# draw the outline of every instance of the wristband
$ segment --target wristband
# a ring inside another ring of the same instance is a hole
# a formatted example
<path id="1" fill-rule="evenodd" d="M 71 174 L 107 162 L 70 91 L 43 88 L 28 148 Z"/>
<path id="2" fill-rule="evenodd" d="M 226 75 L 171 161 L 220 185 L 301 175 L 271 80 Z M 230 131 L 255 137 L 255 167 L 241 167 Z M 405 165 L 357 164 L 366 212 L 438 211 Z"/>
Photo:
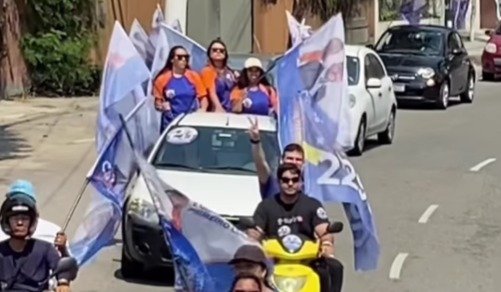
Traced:
<path id="1" fill-rule="evenodd" d="M 323 246 L 333 246 L 333 243 L 328 241 L 324 241 L 320 244 Z"/>
<path id="2" fill-rule="evenodd" d="M 260 140 L 256 140 L 250 139 L 250 142 L 253 144 L 259 144 L 260 142 Z"/>

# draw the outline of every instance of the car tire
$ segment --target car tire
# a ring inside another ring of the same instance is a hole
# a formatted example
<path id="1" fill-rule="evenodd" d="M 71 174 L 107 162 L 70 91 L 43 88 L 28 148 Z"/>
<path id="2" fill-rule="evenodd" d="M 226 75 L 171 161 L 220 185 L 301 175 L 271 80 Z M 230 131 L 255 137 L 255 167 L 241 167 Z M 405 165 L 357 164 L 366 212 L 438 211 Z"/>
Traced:
<path id="1" fill-rule="evenodd" d="M 466 90 L 460 95 L 460 98 L 461 102 L 466 103 L 472 103 L 474 98 L 475 88 L 475 79 L 473 74 L 471 73 L 469 73 L 468 78 L 468 86 Z"/>
<path id="2" fill-rule="evenodd" d="M 395 129 L 395 125 L 396 115 L 394 107 L 391 111 L 388 121 L 387 127 L 384 132 L 378 133 L 378 139 L 379 143 L 384 144 L 392 144 L 394 137 Z"/>
<path id="3" fill-rule="evenodd" d="M 493 81 L 494 79 L 494 75 L 493 73 L 489 73 L 484 71 L 482 73 L 482 79 L 485 81 Z"/>
<path id="4" fill-rule="evenodd" d="M 446 79 L 442 84 L 440 89 L 439 96 L 437 100 L 437 106 L 438 108 L 443 110 L 447 109 L 449 102 L 450 94 L 448 81 Z"/>
<path id="5" fill-rule="evenodd" d="M 357 134 L 354 145 L 354 148 L 349 151 L 349 154 L 355 156 L 361 156 L 365 147 L 366 124 L 365 117 L 362 117 L 361 121 L 360 122 Z"/>
<path id="6" fill-rule="evenodd" d="M 123 278 L 127 279 L 134 278 L 138 278 L 143 272 L 143 265 L 133 260 L 128 258 L 125 251 L 125 243 L 122 247 L 121 266 L 121 273 Z"/>

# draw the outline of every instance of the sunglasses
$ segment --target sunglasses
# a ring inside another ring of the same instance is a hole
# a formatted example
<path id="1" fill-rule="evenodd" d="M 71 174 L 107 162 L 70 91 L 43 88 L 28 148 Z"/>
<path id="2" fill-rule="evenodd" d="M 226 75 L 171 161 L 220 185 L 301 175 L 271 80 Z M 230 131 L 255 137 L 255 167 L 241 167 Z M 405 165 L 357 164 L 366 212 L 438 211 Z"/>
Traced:
<path id="1" fill-rule="evenodd" d="M 190 59 L 190 55 L 186 54 L 180 55 L 182 54 L 177 54 L 179 55 L 175 55 L 175 59 L 179 60 L 183 60 L 183 59 L 188 61 Z"/>
<path id="2" fill-rule="evenodd" d="M 287 184 L 291 182 L 294 183 L 298 183 L 300 179 L 299 177 L 290 178 L 282 177 L 281 180 L 283 183 Z"/>
<path id="3" fill-rule="evenodd" d="M 214 52 L 220 53 L 224 53 L 227 51 L 223 48 L 212 48 L 211 51 Z"/>

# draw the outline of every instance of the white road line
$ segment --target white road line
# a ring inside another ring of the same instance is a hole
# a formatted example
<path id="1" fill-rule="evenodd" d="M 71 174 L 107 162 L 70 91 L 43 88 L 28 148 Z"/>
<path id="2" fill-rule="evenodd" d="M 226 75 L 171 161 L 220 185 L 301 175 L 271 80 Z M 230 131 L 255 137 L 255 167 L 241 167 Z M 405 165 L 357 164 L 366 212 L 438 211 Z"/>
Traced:
<path id="1" fill-rule="evenodd" d="M 400 279 L 401 270 L 405 260 L 408 256 L 410 254 L 406 253 L 399 253 L 395 258 L 391 266 L 389 274 L 389 278 L 393 280 L 397 280 Z"/>
<path id="2" fill-rule="evenodd" d="M 496 160 L 496 158 L 489 158 L 479 163 L 471 168 L 470 167 L 470 171 L 474 172 L 478 172 L 479 171 L 484 167 L 491 163 L 495 162 Z"/>
<path id="3" fill-rule="evenodd" d="M 419 219 L 418 222 L 422 224 L 423 224 L 427 223 L 429 219 L 434 212 L 439 206 L 440 205 L 433 204 L 428 207 Z"/>
<path id="4" fill-rule="evenodd" d="M 87 138 L 85 139 L 75 140 L 69 143 L 74 144 L 80 144 L 93 142 L 96 140 L 93 138 Z"/>

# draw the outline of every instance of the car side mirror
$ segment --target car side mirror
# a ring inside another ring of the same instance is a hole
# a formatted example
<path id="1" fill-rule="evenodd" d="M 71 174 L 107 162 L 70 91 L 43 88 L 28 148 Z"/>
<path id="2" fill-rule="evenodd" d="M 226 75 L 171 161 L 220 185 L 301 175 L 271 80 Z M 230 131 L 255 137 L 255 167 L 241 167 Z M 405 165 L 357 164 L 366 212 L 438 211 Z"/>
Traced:
<path id="1" fill-rule="evenodd" d="M 367 44 L 366 47 L 373 50 L 375 49 L 375 46 L 372 44 Z"/>
<path id="2" fill-rule="evenodd" d="M 453 54 L 451 55 L 455 55 L 455 56 L 463 54 L 464 50 L 462 49 L 455 48 L 457 49 L 453 49 L 451 53 Z"/>
<path id="3" fill-rule="evenodd" d="M 489 29 L 487 30 L 485 30 L 485 35 L 490 36 L 491 36 L 493 31 Z"/>
<path id="4" fill-rule="evenodd" d="M 369 88 L 378 88 L 382 87 L 382 83 L 380 79 L 374 78 L 369 78 L 367 81 L 366 87 Z"/>

